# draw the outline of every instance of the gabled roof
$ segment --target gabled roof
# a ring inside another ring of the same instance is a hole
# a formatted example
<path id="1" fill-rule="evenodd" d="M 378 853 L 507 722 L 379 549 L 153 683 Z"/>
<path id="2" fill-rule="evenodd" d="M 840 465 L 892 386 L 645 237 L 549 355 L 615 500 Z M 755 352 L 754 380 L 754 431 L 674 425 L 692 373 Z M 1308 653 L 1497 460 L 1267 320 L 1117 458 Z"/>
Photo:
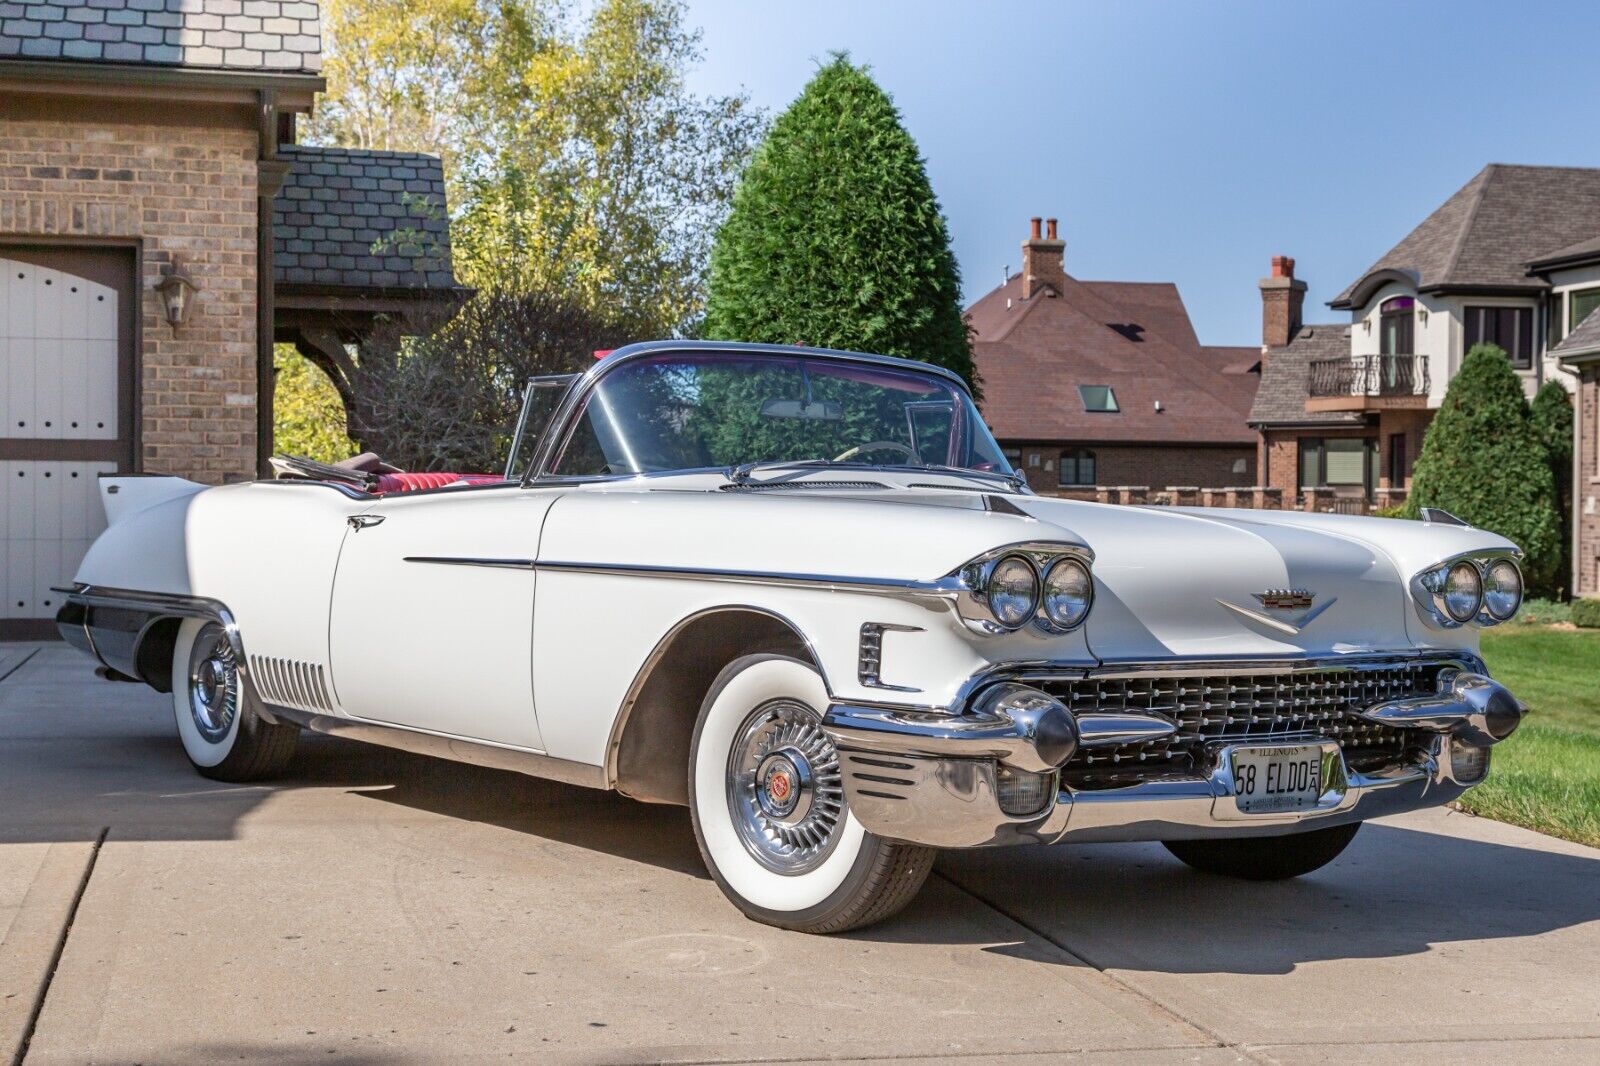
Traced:
<path id="1" fill-rule="evenodd" d="M 442 168 L 439 158 L 421 154 L 293 145 L 280 147 L 279 157 L 290 166 L 273 206 L 275 281 L 279 285 L 372 290 L 457 290 L 452 270 Z"/>
<path id="2" fill-rule="evenodd" d="M 1333 308 L 1359 307 L 1386 280 L 1403 280 L 1420 291 L 1460 288 L 1539 292 L 1547 287 L 1543 281 L 1528 276 L 1528 264 L 1572 243 L 1574 236 L 1600 231 L 1600 169 L 1492 164 L 1484 168 L 1330 303 Z"/>
<path id="3" fill-rule="evenodd" d="M 58 60 L 274 73 L 316 74 L 321 67 L 320 16 L 316 0 L 56 0 L 44 3 L 27 0 L 0 0 L 0 58 Z"/>
<path id="4" fill-rule="evenodd" d="M 1252 444 L 1257 438 L 1245 422 L 1256 383 L 1251 349 L 1201 347 L 1175 288 L 1167 284 L 1081 282 L 1067 275 L 1061 285 L 1022 301 L 1020 274 L 973 303 L 966 316 L 974 332 L 974 355 L 983 385 L 985 418 L 1001 440 L 1119 442 L 1165 444 Z M 1078 386 L 1105 385 L 1113 388 L 1120 412 L 1086 412 Z"/>
<path id="5" fill-rule="evenodd" d="M 1551 350 L 1551 354 L 1560 359 L 1569 359 L 1600 354 L 1600 312 L 1591 312 L 1562 342 Z"/>
<path id="6" fill-rule="evenodd" d="M 1364 420 L 1360 414 L 1352 412 L 1307 412 L 1306 403 L 1310 389 L 1310 365 L 1314 360 L 1351 357 L 1350 324 L 1303 325 L 1287 345 L 1270 347 L 1264 355 L 1260 382 L 1247 420 L 1252 426 L 1293 425 L 1360 425 Z"/>

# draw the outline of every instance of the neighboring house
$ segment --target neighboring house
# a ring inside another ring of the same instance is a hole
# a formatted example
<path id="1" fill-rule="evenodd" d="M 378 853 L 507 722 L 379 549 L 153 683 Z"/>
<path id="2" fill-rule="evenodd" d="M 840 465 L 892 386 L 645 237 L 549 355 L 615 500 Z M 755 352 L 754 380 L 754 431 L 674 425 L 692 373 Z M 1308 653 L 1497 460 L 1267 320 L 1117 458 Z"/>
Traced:
<path id="1" fill-rule="evenodd" d="M 292 147 L 296 122 L 321 90 L 319 8 L 307 0 L 195 0 L 181 4 L 120 0 L 55 5 L 18 0 L 0 4 L 0 421 L 2 636 L 50 636 L 58 597 L 49 587 L 66 583 L 103 522 L 95 476 L 107 472 L 162 472 L 211 483 L 256 477 L 271 449 L 273 340 L 357 340 L 375 310 L 446 311 L 459 300 L 443 232 L 443 183 L 437 159 Z M 397 232 L 432 231 L 438 239 L 385 241 Z"/>
<path id="2" fill-rule="evenodd" d="M 1495 165 L 1487 166 L 1339 295 L 1329 307 L 1350 313 L 1350 323 L 1331 326 L 1302 324 L 1303 283 L 1293 277 L 1293 260 L 1275 259 L 1273 276 L 1261 282 L 1264 316 L 1262 384 L 1249 422 L 1261 431 L 1262 481 L 1289 494 L 1311 489 L 1329 490 L 1381 505 L 1403 501 L 1424 433 L 1466 351 L 1480 342 L 1495 343 L 1505 350 L 1530 394 L 1545 380 L 1572 381 L 1559 373 L 1552 350 L 1600 301 L 1600 169 Z"/>
<path id="3" fill-rule="evenodd" d="M 1589 314 L 1551 351 L 1561 367 L 1577 379 L 1573 489 L 1573 592 L 1583 596 L 1600 596 L 1600 314 Z"/>
<path id="4" fill-rule="evenodd" d="M 1093 497 L 1095 486 L 1194 487 L 1254 486 L 1257 438 L 1244 421 L 1257 385 L 1257 349 L 1201 346 L 1177 288 L 1169 283 L 1083 282 L 1064 272 L 1064 248 L 1052 218 L 1044 235 L 1035 217 L 1030 238 L 1022 244 L 1023 270 L 978 300 L 966 311 L 983 392 L 982 411 L 1012 462 L 1026 473 L 1035 491 Z"/>

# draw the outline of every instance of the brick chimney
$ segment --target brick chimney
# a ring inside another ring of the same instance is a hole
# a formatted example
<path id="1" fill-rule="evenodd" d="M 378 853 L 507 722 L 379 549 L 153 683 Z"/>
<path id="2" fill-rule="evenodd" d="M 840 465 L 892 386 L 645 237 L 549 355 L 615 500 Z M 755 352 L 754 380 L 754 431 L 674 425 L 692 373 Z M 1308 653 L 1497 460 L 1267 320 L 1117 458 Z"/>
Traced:
<path id="1" fill-rule="evenodd" d="M 1271 257 L 1271 271 L 1269 276 L 1260 280 L 1263 314 L 1263 348 L 1287 345 L 1302 325 L 1302 309 L 1307 283 L 1294 277 L 1295 259 L 1281 255 Z"/>
<path id="2" fill-rule="evenodd" d="M 1022 299 L 1027 300 L 1040 289 L 1048 285 L 1056 294 L 1065 288 L 1064 255 L 1065 242 L 1057 237 L 1057 219 L 1046 219 L 1047 233 L 1041 237 L 1041 218 L 1033 217 L 1031 221 L 1030 238 L 1022 243 L 1023 260 L 1022 277 Z"/>

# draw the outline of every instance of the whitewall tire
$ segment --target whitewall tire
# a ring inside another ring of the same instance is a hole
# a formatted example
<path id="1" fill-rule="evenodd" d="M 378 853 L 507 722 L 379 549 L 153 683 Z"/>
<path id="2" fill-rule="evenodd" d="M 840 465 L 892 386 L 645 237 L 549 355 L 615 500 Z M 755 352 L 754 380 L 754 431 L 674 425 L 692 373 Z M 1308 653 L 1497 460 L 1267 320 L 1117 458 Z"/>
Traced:
<path id="1" fill-rule="evenodd" d="M 753 655 L 736 660 L 723 670 L 705 699 L 694 733 L 689 771 L 690 804 L 697 841 L 709 871 L 728 898 L 753 919 L 785 928 L 822 933 L 840 932 L 882 920 L 901 909 L 917 893 L 932 866 L 933 849 L 885 840 L 866 832 L 846 806 L 837 754 L 820 725 L 829 700 L 822 679 L 811 665 L 779 655 Z"/>
<path id="2" fill-rule="evenodd" d="M 174 647 L 171 676 L 174 711 L 179 737 L 188 759 L 203 776 L 233 782 L 257 780 L 281 772 L 294 753 L 299 731 L 298 726 L 268 722 L 257 713 L 230 642 L 220 624 L 199 618 L 182 621 Z"/>

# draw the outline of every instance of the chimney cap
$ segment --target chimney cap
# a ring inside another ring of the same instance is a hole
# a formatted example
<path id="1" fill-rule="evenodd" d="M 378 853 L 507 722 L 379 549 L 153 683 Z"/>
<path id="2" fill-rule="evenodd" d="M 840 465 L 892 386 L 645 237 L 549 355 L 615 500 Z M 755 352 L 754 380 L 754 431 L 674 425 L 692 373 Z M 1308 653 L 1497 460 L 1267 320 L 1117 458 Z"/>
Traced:
<path id="1" fill-rule="evenodd" d="M 1057 240 L 1057 219 L 1052 217 L 1046 220 L 1046 229 L 1047 239 L 1052 240 Z"/>
<path id="2" fill-rule="evenodd" d="M 1271 277 L 1294 279 L 1295 259 L 1284 255 L 1273 255 L 1271 259 Z"/>
<path id="3" fill-rule="evenodd" d="M 1041 237 L 1041 227 L 1042 217 L 1035 216 L 1030 219 L 1030 238 L 1038 241 Z"/>

